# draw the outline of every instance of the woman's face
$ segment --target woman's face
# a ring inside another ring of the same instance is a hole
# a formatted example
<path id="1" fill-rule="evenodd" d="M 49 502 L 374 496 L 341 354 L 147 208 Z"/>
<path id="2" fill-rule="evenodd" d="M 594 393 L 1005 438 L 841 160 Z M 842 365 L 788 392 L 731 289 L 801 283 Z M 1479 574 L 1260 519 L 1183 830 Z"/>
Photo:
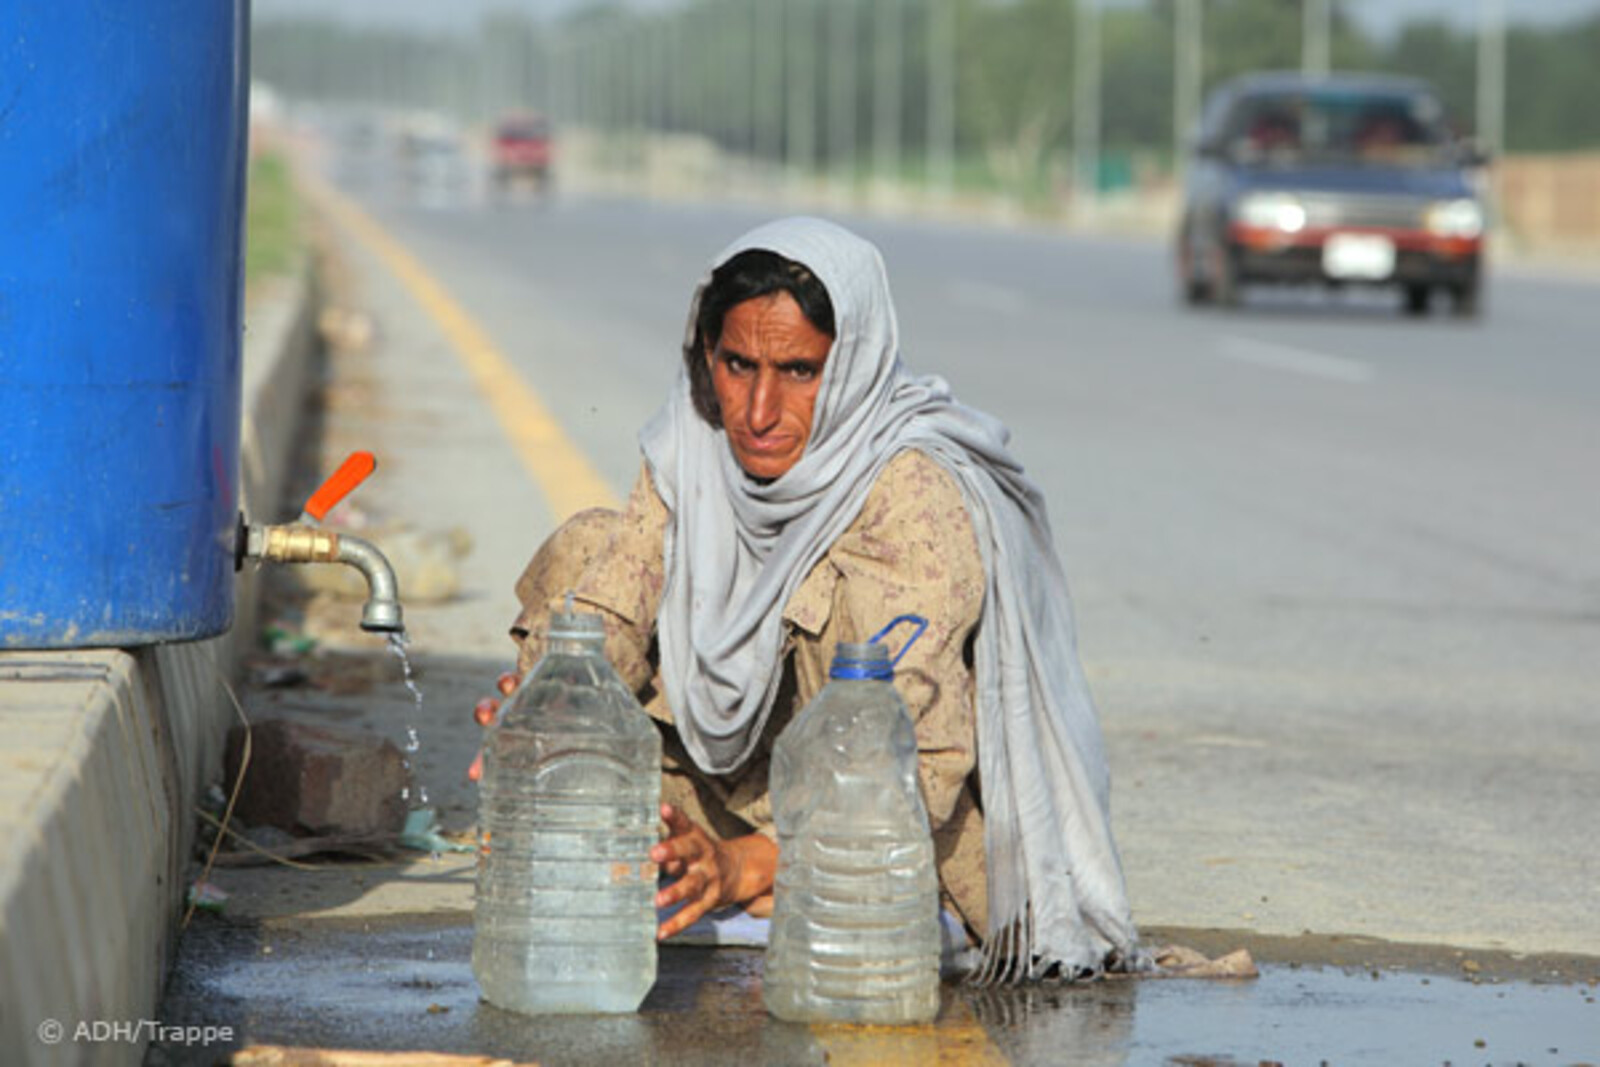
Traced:
<path id="1" fill-rule="evenodd" d="M 812 325 L 791 295 L 781 291 L 741 302 L 725 313 L 720 342 L 706 353 L 728 443 L 742 469 L 751 477 L 766 480 L 776 479 L 791 469 L 803 454 L 811 432 L 813 410 L 832 339 Z"/>

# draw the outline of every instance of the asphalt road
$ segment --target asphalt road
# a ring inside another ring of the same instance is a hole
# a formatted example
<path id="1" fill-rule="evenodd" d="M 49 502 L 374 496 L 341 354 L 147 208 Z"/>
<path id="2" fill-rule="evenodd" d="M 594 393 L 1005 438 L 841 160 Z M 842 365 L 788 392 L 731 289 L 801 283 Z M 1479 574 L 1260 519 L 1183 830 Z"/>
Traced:
<path id="1" fill-rule="evenodd" d="M 1600 955 L 1593 905 L 1600 855 L 1589 825 L 1600 801 L 1600 417 L 1599 285 L 1492 271 L 1482 320 L 1406 319 L 1388 294 L 1251 293 L 1239 312 L 1195 311 L 1180 305 L 1163 245 L 946 224 L 841 217 L 883 248 L 899 309 L 904 359 L 914 371 L 946 376 L 960 398 L 1007 421 L 1015 450 L 1045 491 L 1076 601 L 1081 642 L 1111 750 L 1116 822 L 1138 919 L 1146 925 L 1354 934 L 1412 942 Z M 353 186 L 351 190 L 484 327 L 620 496 L 638 469 L 635 435 L 672 383 L 691 287 L 722 244 L 783 208 L 672 206 L 566 196 L 547 203 L 430 209 Z"/>

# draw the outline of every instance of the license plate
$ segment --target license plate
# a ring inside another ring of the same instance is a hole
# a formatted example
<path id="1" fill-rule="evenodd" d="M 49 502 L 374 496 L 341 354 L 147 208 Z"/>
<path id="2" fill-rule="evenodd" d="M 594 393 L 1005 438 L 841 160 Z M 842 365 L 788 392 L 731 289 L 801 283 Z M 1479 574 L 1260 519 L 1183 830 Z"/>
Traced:
<path id="1" fill-rule="evenodd" d="M 1322 259 L 1324 272 L 1330 277 L 1340 279 L 1383 280 L 1393 275 L 1395 264 L 1395 247 L 1392 240 L 1382 235 L 1345 233 L 1329 235 L 1324 245 Z"/>

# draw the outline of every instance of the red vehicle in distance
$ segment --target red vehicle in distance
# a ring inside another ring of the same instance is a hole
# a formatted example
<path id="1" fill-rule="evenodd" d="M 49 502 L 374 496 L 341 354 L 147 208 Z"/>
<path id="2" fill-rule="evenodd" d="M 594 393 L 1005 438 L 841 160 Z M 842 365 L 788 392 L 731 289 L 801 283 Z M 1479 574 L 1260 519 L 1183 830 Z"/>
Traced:
<path id="1" fill-rule="evenodd" d="M 553 151 L 548 120 L 539 115 L 514 115 L 502 119 L 495 125 L 491 150 L 493 184 L 497 192 L 507 192 L 520 183 L 529 183 L 540 193 L 547 190 L 552 178 Z"/>

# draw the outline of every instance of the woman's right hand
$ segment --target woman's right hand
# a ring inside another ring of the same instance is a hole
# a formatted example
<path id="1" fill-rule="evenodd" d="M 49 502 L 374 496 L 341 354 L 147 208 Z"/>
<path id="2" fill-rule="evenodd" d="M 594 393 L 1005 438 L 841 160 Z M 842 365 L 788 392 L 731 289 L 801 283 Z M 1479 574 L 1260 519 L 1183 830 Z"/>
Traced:
<path id="1" fill-rule="evenodd" d="M 659 909 L 681 903 L 682 907 L 658 926 L 657 940 L 664 940 L 684 930 L 706 913 L 734 904 L 743 904 L 751 915 L 770 915 L 778 855 L 777 844 L 759 832 L 722 841 L 711 836 L 685 812 L 671 804 L 662 804 L 660 812 L 668 834 L 650 850 L 650 858 L 665 875 L 676 880 L 658 892 L 654 901 Z"/>
<path id="2" fill-rule="evenodd" d="M 474 706 L 473 713 L 474 719 L 480 727 L 488 728 L 495 722 L 499 712 L 500 700 L 492 697 L 484 697 Z M 520 676 L 513 672 L 504 672 L 497 680 L 496 687 L 502 698 L 511 696 L 520 682 Z M 480 780 L 483 766 L 483 752 L 481 748 L 467 771 L 468 780 L 476 782 Z"/>

